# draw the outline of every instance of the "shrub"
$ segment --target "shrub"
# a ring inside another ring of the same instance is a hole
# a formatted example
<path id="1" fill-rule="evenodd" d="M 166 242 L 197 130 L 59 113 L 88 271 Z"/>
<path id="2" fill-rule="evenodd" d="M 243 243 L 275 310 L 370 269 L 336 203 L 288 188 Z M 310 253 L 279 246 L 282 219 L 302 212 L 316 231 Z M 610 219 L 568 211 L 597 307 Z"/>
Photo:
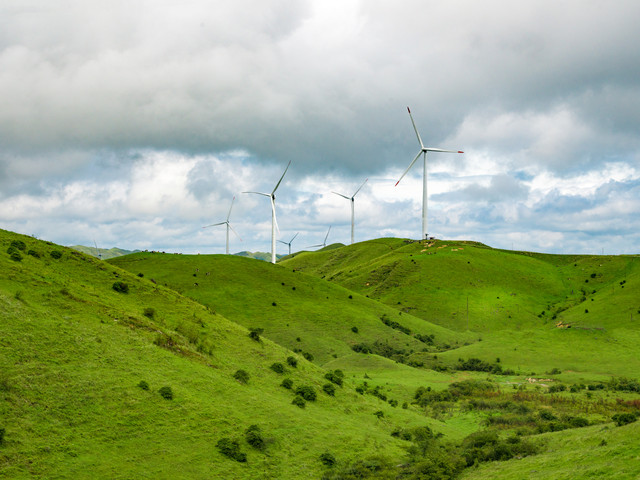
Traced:
<path id="1" fill-rule="evenodd" d="M 239 462 L 246 462 L 246 454 L 240 451 L 240 447 L 238 442 L 234 440 L 227 438 L 222 438 L 217 442 L 216 446 L 221 453 L 226 456 L 230 458 Z"/>
<path id="2" fill-rule="evenodd" d="M 137 386 L 142 389 L 145 390 L 149 390 L 149 385 L 146 381 L 142 380 L 138 383 L 138 385 Z"/>
<path id="3" fill-rule="evenodd" d="M 270 369 L 279 374 L 284 374 L 285 372 L 285 368 L 283 364 L 279 362 L 274 362 L 270 367 Z"/>
<path id="4" fill-rule="evenodd" d="M 330 467 L 334 466 L 336 463 L 336 458 L 330 453 L 326 452 L 322 454 L 321 454 L 319 458 L 320 460 L 325 466 Z"/>
<path id="5" fill-rule="evenodd" d="M 137 274 L 138 277 L 143 278 L 144 276 L 145 275 L 141 272 Z"/>
<path id="6" fill-rule="evenodd" d="M 295 391 L 295 393 L 303 398 L 308 401 L 315 401 L 317 396 L 315 391 L 313 387 L 304 385 L 303 386 L 299 386 Z"/>
<path id="7" fill-rule="evenodd" d="M 368 345 L 364 343 L 362 343 L 358 344 L 352 345 L 351 349 L 356 352 L 359 353 L 367 354 L 371 353 L 371 349 Z"/>
<path id="8" fill-rule="evenodd" d="M 112 286 L 113 290 L 114 290 L 119 293 L 127 293 L 129 292 L 129 288 L 128 284 L 125 283 L 120 281 L 116 281 Z"/>
<path id="9" fill-rule="evenodd" d="M 155 309 L 151 307 L 144 308 L 143 315 L 151 319 L 153 319 L 155 315 Z"/>
<path id="10" fill-rule="evenodd" d="M 172 390 L 170 386 L 162 386 L 158 391 L 161 396 L 165 399 L 168 400 L 172 400 L 173 398 L 173 394 Z"/>
<path id="11" fill-rule="evenodd" d="M 55 250 L 54 250 L 50 252 L 50 256 L 55 259 L 60 259 L 62 256 L 62 252 Z"/>
<path id="12" fill-rule="evenodd" d="M 354 333 L 358 333 L 359 331 L 357 327 L 355 326 L 354 325 L 351 329 L 352 332 Z"/>
<path id="13" fill-rule="evenodd" d="M 612 416 L 612 420 L 616 423 L 617 426 L 621 426 L 629 424 L 635 422 L 637 419 L 636 415 L 632 413 L 619 413 Z"/>
<path id="14" fill-rule="evenodd" d="M 331 396 L 335 396 L 335 388 L 333 384 L 329 383 L 328 383 L 322 386 L 324 392 Z"/>
<path id="15" fill-rule="evenodd" d="M 254 448 L 262 451 L 265 447 L 265 442 L 262 436 L 260 427 L 257 425 L 250 425 L 245 432 L 245 438 L 248 444 Z"/>
<path id="16" fill-rule="evenodd" d="M 10 245 L 10 247 L 13 247 L 18 250 L 23 251 L 26 249 L 26 245 L 23 241 L 19 240 L 13 240 Z"/>
<path id="17" fill-rule="evenodd" d="M 343 380 L 344 374 L 341 370 L 337 369 L 332 371 L 331 370 L 327 372 L 324 376 L 324 378 L 337 385 L 342 386 L 343 384 Z"/>
<path id="18" fill-rule="evenodd" d="M 233 375 L 234 378 L 241 383 L 246 384 L 249 380 L 250 378 L 249 373 L 242 369 L 238 369 Z"/>
<path id="19" fill-rule="evenodd" d="M 589 421 L 586 419 L 582 417 L 572 417 L 568 419 L 569 424 L 574 428 L 580 428 L 585 427 L 589 425 Z"/>
<path id="20" fill-rule="evenodd" d="M 4 427 L 0 427 L 0 445 L 2 445 L 4 441 L 5 432 L 6 432 L 5 428 Z"/>
<path id="21" fill-rule="evenodd" d="M 18 262 L 22 260 L 22 255 L 16 250 L 12 250 L 10 254 L 10 259 L 14 261 Z"/>
<path id="22" fill-rule="evenodd" d="M 286 360 L 288 365 L 294 368 L 297 368 L 297 360 L 295 357 L 291 356 L 288 356 Z"/>
<path id="23" fill-rule="evenodd" d="M 300 408 L 305 408 L 306 404 L 304 398 L 298 395 L 296 395 L 292 401 L 292 404 L 297 406 Z"/>
<path id="24" fill-rule="evenodd" d="M 29 255 L 34 257 L 35 258 L 40 258 L 40 254 L 36 251 L 32 249 L 31 249 L 26 253 Z"/>
<path id="25" fill-rule="evenodd" d="M 284 378 L 281 384 L 281 386 L 287 389 L 292 389 L 293 385 L 293 381 L 289 378 Z"/>
<path id="26" fill-rule="evenodd" d="M 375 412 L 374 411 L 374 415 L 379 419 L 383 418 L 384 416 L 384 412 L 380 410 Z"/>
<path id="27" fill-rule="evenodd" d="M 260 340 L 260 335 L 264 332 L 264 328 L 249 328 L 250 331 L 248 335 L 252 340 L 259 342 Z"/>
<path id="28" fill-rule="evenodd" d="M 308 352 L 302 352 L 303 357 L 308 361 L 311 362 L 315 359 L 314 358 L 312 354 Z"/>

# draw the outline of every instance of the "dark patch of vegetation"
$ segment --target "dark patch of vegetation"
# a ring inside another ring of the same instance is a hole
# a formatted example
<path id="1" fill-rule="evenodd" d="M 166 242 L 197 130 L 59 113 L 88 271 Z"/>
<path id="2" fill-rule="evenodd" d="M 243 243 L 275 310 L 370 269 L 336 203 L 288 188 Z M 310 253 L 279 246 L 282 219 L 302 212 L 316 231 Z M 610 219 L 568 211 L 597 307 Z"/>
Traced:
<path id="1" fill-rule="evenodd" d="M 144 276 L 145 275 L 141 272 L 137 274 L 138 277 L 143 278 Z"/>
<path id="2" fill-rule="evenodd" d="M 216 444 L 216 446 L 221 453 L 226 456 L 236 461 L 241 462 L 247 462 L 246 454 L 240 451 L 240 446 L 238 441 L 229 439 L 225 437 L 220 439 Z"/>
<path id="3" fill-rule="evenodd" d="M 319 458 L 322 464 L 328 467 L 333 467 L 336 463 L 336 459 L 331 453 L 325 452 L 325 453 L 321 454 Z"/>
<path id="4" fill-rule="evenodd" d="M 325 384 L 324 384 L 322 388 L 325 393 L 331 396 L 335 396 L 335 387 L 333 384 L 329 383 Z"/>
<path id="5" fill-rule="evenodd" d="M 286 370 L 283 364 L 279 362 L 274 362 L 270 367 L 270 369 L 279 374 L 284 374 Z"/>
<path id="6" fill-rule="evenodd" d="M 158 391 L 158 392 L 164 399 L 168 400 L 172 400 L 173 398 L 173 394 L 172 390 L 170 386 L 162 386 Z"/>
<path id="7" fill-rule="evenodd" d="M 248 427 L 245 432 L 245 438 L 248 444 L 254 448 L 261 451 L 265 449 L 265 443 L 261 430 L 259 426 L 254 424 Z"/>
<path id="8" fill-rule="evenodd" d="M 510 369 L 503 370 L 502 366 L 497 363 L 492 364 L 477 358 L 470 358 L 466 360 L 459 358 L 458 363 L 455 367 L 456 370 L 467 371 L 475 371 L 486 372 L 501 375 L 515 375 L 514 371 Z"/>
<path id="9" fill-rule="evenodd" d="M 143 312 L 143 315 L 151 319 L 153 319 L 155 316 L 155 309 L 151 307 L 146 307 Z"/>
<path id="10" fill-rule="evenodd" d="M 608 386 L 610 390 L 617 391 L 636 392 L 640 392 L 640 383 L 638 380 L 622 377 L 618 378 L 613 378 L 609 381 Z"/>
<path id="11" fill-rule="evenodd" d="M 4 441 L 4 437 L 5 437 L 6 430 L 4 427 L 0 427 L 0 446 L 3 445 Z"/>
<path id="12" fill-rule="evenodd" d="M 27 255 L 29 255 L 35 258 L 40 258 L 41 256 L 38 252 L 32 249 L 31 249 L 27 251 Z"/>
<path id="13" fill-rule="evenodd" d="M 260 335 L 264 332 L 264 328 L 251 328 L 250 327 L 248 336 L 253 340 L 257 342 L 261 341 Z"/>
<path id="14" fill-rule="evenodd" d="M 612 420 L 615 422 L 617 426 L 623 426 L 634 422 L 638 420 L 636 414 L 632 413 L 618 413 L 612 416 Z"/>
<path id="15" fill-rule="evenodd" d="M 411 335 L 411 331 L 408 327 L 403 326 L 397 322 L 390 319 L 388 317 L 385 313 L 380 318 L 380 319 L 383 323 L 391 328 L 398 330 L 408 335 Z"/>
<path id="16" fill-rule="evenodd" d="M 112 288 L 115 291 L 119 293 L 125 293 L 125 294 L 129 292 L 129 287 L 127 283 L 121 281 L 117 281 L 113 283 Z"/>
<path id="17" fill-rule="evenodd" d="M 245 384 L 249 382 L 250 376 L 245 370 L 241 369 L 239 369 L 233 374 L 233 378 L 234 378 L 241 383 Z"/>
<path id="18" fill-rule="evenodd" d="M 281 384 L 282 388 L 283 387 L 290 390 L 293 386 L 293 381 L 289 378 L 284 378 Z"/>
<path id="19" fill-rule="evenodd" d="M 317 396 L 315 391 L 313 387 L 304 385 L 296 388 L 295 393 L 303 398 L 308 401 L 315 401 Z"/>
<path id="20" fill-rule="evenodd" d="M 149 391 L 150 387 L 147 381 L 141 380 L 138 384 L 137 386 L 143 390 Z"/>
<path id="21" fill-rule="evenodd" d="M 327 372 L 324 376 L 324 378 L 337 385 L 342 386 L 343 384 L 344 373 L 341 370 L 337 369 L 335 370 L 331 370 Z"/>
<path id="22" fill-rule="evenodd" d="M 304 408 L 306 407 L 306 403 L 303 397 L 299 395 L 296 395 L 292 401 L 291 403 L 294 405 L 298 406 L 300 408 Z"/>
<path id="23" fill-rule="evenodd" d="M 308 361 L 311 362 L 315 359 L 314 358 L 312 354 L 308 352 L 301 352 L 303 357 Z"/>
<path id="24" fill-rule="evenodd" d="M 435 339 L 435 335 L 431 334 L 425 335 L 417 333 L 414 336 L 416 339 L 427 345 L 434 345 Z"/>
<path id="25" fill-rule="evenodd" d="M 354 326 L 352 328 L 351 326 L 351 330 L 353 333 L 357 333 L 359 332 L 358 327 Z"/>
<path id="26" fill-rule="evenodd" d="M 50 252 L 50 256 L 55 259 L 60 259 L 62 256 L 62 252 L 61 252 L 57 250 L 54 250 Z"/>
<path id="27" fill-rule="evenodd" d="M 10 254 L 10 259 L 14 261 L 19 262 L 22 260 L 22 256 L 19 251 L 18 251 L 14 249 L 9 252 Z"/>
<path id="28" fill-rule="evenodd" d="M 295 357 L 291 356 L 288 356 L 286 360 L 288 365 L 294 368 L 297 368 L 297 360 Z"/>
<path id="29" fill-rule="evenodd" d="M 16 249 L 21 251 L 25 251 L 26 247 L 26 245 L 24 241 L 18 240 L 12 240 L 10 244 L 10 248 L 12 247 Z"/>

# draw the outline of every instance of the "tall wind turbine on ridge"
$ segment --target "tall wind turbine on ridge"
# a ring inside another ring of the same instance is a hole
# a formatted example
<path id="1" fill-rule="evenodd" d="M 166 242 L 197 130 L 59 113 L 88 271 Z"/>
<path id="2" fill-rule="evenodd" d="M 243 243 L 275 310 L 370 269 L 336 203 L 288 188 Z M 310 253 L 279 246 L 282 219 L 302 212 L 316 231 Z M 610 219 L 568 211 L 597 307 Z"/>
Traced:
<path id="1" fill-rule="evenodd" d="M 333 193 L 342 197 L 348 200 L 350 200 L 351 204 L 351 244 L 355 243 L 354 242 L 354 199 L 357 194 L 365 184 L 368 180 L 368 178 L 367 178 L 351 197 L 344 195 L 334 191 Z"/>
<path id="2" fill-rule="evenodd" d="M 276 218 L 275 199 L 275 193 L 282 181 L 291 163 L 290 160 L 283 173 L 272 192 L 270 194 L 259 192 L 250 191 L 242 193 L 251 193 L 265 196 L 270 197 L 271 204 L 272 210 L 272 230 L 271 253 L 271 263 L 276 264 L 276 228 L 279 231 Z"/>
<path id="3" fill-rule="evenodd" d="M 427 152 L 461 153 L 465 153 L 463 151 L 443 150 L 444 149 L 425 147 L 419 134 L 409 108 L 407 107 L 417 138 L 420 144 L 421 149 L 395 185 L 396 187 L 402 179 L 411 168 L 421 155 L 423 155 L 423 197 L 422 220 L 422 238 L 423 240 L 428 238 L 427 229 L 427 205 L 428 201 L 427 188 Z"/>
<path id="4" fill-rule="evenodd" d="M 235 195 L 232 200 L 230 208 L 227 216 L 226 221 L 217 223 L 202 227 L 203 229 L 214 226 L 222 225 L 226 225 L 226 254 L 229 255 L 229 230 L 231 229 L 238 238 L 242 241 L 240 237 L 230 224 L 229 220 L 231 212 L 235 198 Z"/>

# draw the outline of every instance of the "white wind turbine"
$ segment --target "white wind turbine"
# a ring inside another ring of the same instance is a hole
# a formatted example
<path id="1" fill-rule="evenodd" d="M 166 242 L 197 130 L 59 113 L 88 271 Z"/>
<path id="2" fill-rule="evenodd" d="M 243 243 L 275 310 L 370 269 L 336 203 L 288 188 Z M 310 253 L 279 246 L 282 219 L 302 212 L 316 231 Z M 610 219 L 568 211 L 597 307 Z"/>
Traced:
<path id="1" fill-rule="evenodd" d="M 411 120 L 421 148 L 419 152 L 394 186 L 399 184 L 402 179 L 422 154 L 424 160 L 423 167 L 423 197 L 422 220 L 422 239 L 427 239 L 427 205 L 428 201 L 427 188 L 427 152 L 461 153 L 465 153 L 461 151 L 445 150 L 437 148 L 431 148 L 425 147 L 421 139 L 410 111 L 409 107 L 407 107 Z"/>
<path id="2" fill-rule="evenodd" d="M 342 197 L 348 200 L 350 200 L 351 204 L 351 244 L 355 243 L 354 242 L 354 199 L 357 194 L 365 184 L 368 180 L 368 178 L 367 178 L 351 197 L 344 195 L 334 191 L 333 193 Z"/>
<path id="3" fill-rule="evenodd" d="M 323 247 L 322 248 L 326 247 L 326 243 L 331 229 L 331 225 L 329 228 L 322 244 L 314 245 L 313 245 L 307 248 Z"/>
<path id="4" fill-rule="evenodd" d="M 94 238 L 95 252 L 96 250 L 96 256 L 100 261 L 102 258 L 102 256 L 100 251 Z"/>
<path id="5" fill-rule="evenodd" d="M 202 227 L 203 229 L 208 228 L 213 226 L 226 225 L 226 254 L 229 255 L 229 230 L 233 231 L 236 236 L 242 241 L 241 237 L 237 233 L 230 224 L 229 220 L 231 212 L 235 198 L 235 195 L 232 200 L 230 208 L 227 216 L 226 221 L 213 224 Z"/>
<path id="6" fill-rule="evenodd" d="M 265 196 L 270 197 L 271 204 L 272 210 L 272 231 L 271 254 L 271 263 L 276 264 L 276 228 L 279 231 L 276 218 L 275 199 L 275 193 L 283 179 L 292 161 L 289 162 L 283 173 L 272 192 L 270 194 L 259 192 L 250 191 L 242 193 L 251 193 Z"/>
<path id="7" fill-rule="evenodd" d="M 291 239 L 289 242 L 281 241 L 283 240 L 278 240 L 278 242 L 288 245 L 289 251 L 289 255 L 291 255 L 291 245 L 294 239 L 298 236 L 299 232 L 297 232 Z"/>

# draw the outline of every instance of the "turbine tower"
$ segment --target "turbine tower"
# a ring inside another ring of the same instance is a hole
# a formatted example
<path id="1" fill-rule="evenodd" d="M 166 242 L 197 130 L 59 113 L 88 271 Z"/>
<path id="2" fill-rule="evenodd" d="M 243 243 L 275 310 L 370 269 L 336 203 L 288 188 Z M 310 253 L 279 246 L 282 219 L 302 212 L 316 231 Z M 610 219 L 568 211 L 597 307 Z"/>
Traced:
<path id="1" fill-rule="evenodd" d="M 271 263 L 276 264 L 276 228 L 279 231 L 276 218 L 275 199 L 275 193 L 283 179 L 291 163 L 290 160 L 283 173 L 272 192 L 270 194 L 259 192 L 252 191 L 244 192 L 242 193 L 251 193 L 265 196 L 270 197 L 271 204 L 272 210 L 272 230 L 271 253 Z"/>
<path id="2" fill-rule="evenodd" d="M 314 245 L 313 245 L 307 248 L 321 247 L 324 248 L 326 245 L 327 240 L 331 229 L 331 225 L 329 228 L 322 244 Z"/>
<path id="3" fill-rule="evenodd" d="M 357 194 L 360 190 L 365 184 L 368 180 L 368 178 L 367 178 L 351 197 L 344 195 L 334 191 L 333 193 L 342 197 L 348 200 L 350 200 L 351 204 L 351 244 L 355 243 L 354 242 L 354 199 Z"/>
<path id="4" fill-rule="evenodd" d="M 423 155 L 423 196 L 422 219 L 422 238 L 423 240 L 428 238 L 427 227 L 427 205 L 428 201 L 427 188 L 427 152 L 461 153 L 465 153 L 463 151 L 443 150 L 444 149 L 425 147 L 419 134 L 409 108 L 407 107 L 418 141 L 419 141 L 421 150 L 419 152 L 394 186 L 399 184 L 402 179 L 411 168 L 421 155 Z"/>
<path id="5" fill-rule="evenodd" d="M 237 237 L 242 241 L 240 237 L 230 224 L 229 220 L 231 212 L 235 198 L 235 195 L 232 200 L 230 208 L 227 216 L 226 221 L 217 223 L 202 227 L 203 229 L 208 228 L 214 226 L 222 225 L 226 225 L 226 254 L 229 255 L 229 230 L 232 230 Z"/>
<path id="6" fill-rule="evenodd" d="M 283 240 L 278 240 L 278 242 L 288 245 L 289 251 L 289 255 L 291 255 L 291 245 L 294 239 L 298 236 L 299 232 L 297 232 L 291 239 L 289 242 L 281 241 Z"/>

